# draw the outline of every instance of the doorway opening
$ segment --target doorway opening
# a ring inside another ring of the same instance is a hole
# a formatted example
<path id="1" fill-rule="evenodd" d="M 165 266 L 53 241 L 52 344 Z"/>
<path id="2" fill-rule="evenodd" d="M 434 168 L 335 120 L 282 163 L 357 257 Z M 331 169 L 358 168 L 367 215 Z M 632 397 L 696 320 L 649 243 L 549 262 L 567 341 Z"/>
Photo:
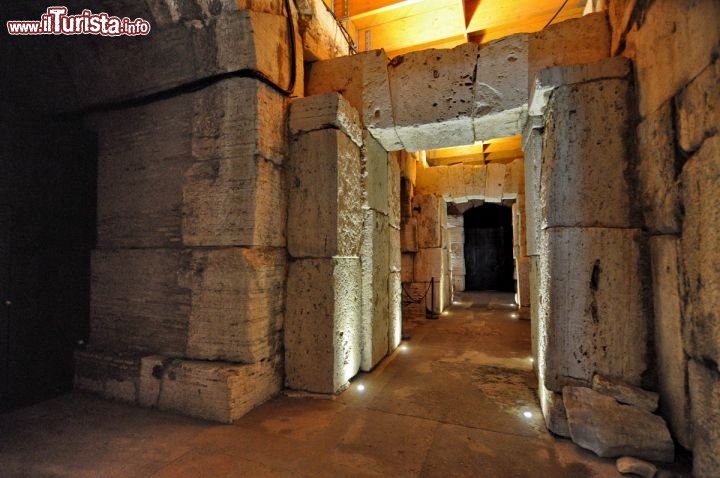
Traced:
<path id="1" fill-rule="evenodd" d="M 513 249 L 512 218 L 511 208 L 500 205 L 486 203 L 481 206 L 470 209 L 464 213 L 464 223 L 465 245 L 464 249 L 466 274 L 465 285 L 465 290 L 484 291 L 492 290 L 506 292 L 515 292 Z"/>

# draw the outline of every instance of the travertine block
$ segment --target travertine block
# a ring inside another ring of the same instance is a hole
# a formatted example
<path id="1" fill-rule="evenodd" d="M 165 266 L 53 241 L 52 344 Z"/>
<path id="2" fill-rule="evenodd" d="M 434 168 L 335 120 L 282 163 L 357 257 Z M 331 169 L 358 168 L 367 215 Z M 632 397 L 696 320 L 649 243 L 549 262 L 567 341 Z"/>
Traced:
<path id="1" fill-rule="evenodd" d="M 581 18 L 564 21 L 549 26 L 540 32 L 530 35 L 528 39 L 528 91 L 532 90 L 532 83 L 538 71 L 554 66 L 592 63 L 610 56 L 610 50 L 611 34 L 606 13 L 592 13 Z"/>
<path id="2" fill-rule="evenodd" d="M 147 356 L 142 359 L 141 363 L 139 403 L 144 406 L 174 411 L 210 420 L 226 423 L 230 423 L 277 394 L 282 387 L 281 361 L 277 356 L 255 364 L 245 365 L 227 363 L 185 360 L 156 356 Z"/>
<path id="3" fill-rule="evenodd" d="M 468 201 L 466 194 L 466 175 L 465 177 L 466 168 L 462 162 L 448 167 L 448 176 L 449 182 L 446 190 L 442 194 L 447 201 L 458 202 L 462 203 Z"/>
<path id="4" fill-rule="evenodd" d="M 357 255 L 362 231 L 362 195 L 359 148 L 339 130 L 329 129 L 314 131 L 300 136 L 293 142 L 288 171 L 289 200 L 288 215 L 288 251 L 294 257 L 324 257 Z"/>
<path id="5" fill-rule="evenodd" d="M 313 63 L 307 75 L 306 91 L 307 95 L 316 95 L 333 91 L 342 94 L 360 114 L 362 124 L 387 151 L 397 151 L 403 148 L 395 130 L 388 75 L 388 60 L 383 50 L 375 50 Z"/>
<path id="6" fill-rule="evenodd" d="M 631 90 L 628 80 L 609 79 L 560 87 L 554 92 L 546 114 L 545 136 L 541 176 L 540 197 L 542 212 L 541 227 L 630 227 L 639 226 L 639 216 L 632 206 L 630 184 L 627 171 L 632 153 L 632 138 L 630 134 L 632 111 L 629 103 Z"/>
<path id="7" fill-rule="evenodd" d="M 90 323 L 91 330 L 90 341 L 94 349 L 106 352 L 137 353 L 160 353 L 181 357 L 185 350 L 189 316 L 192 306 L 192 292 L 189 284 L 184 284 L 182 278 L 191 273 L 192 251 L 180 249 L 126 249 L 122 250 L 95 250 L 92 256 L 91 310 Z"/>
<path id="8" fill-rule="evenodd" d="M 446 250 L 441 248 L 433 248 L 425 249 L 421 248 L 415 256 L 414 267 L 414 280 L 418 282 L 429 282 L 434 278 L 435 282 L 439 282 L 446 273 L 448 264 Z"/>
<path id="9" fill-rule="evenodd" d="M 545 364 L 545 387 L 553 391 L 561 391 L 564 385 L 589 385 L 595 373 L 613 377 L 633 385 L 638 385 L 647 367 L 647 321 L 643 303 L 644 285 L 648 283 L 641 266 L 642 232 L 635 229 L 585 228 L 555 228 L 543 230 L 541 237 L 543 242 L 540 248 L 539 277 L 539 315 L 544 331 L 539 340 L 540 361 Z"/>
<path id="10" fill-rule="evenodd" d="M 701 145 L 705 138 L 718 134 L 718 125 L 720 125 L 720 69 L 720 61 L 716 60 L 709 66 L 682 91 L 677 98 L 677 110 L 678 144 L 686 152 L 696 151 Z"/>
<path id="11" fill-rule="evenodd" d="M 388 164 L 388 188 L 389 192 L 388 211 L 389 219 L 391 227 L 399 228 L 402 219 L 401 206 L 401 181 L 402 181 L 400 165 L 395 154 L 387 154 Z"/>
<path id="12" fill-rule="evenodd" d="M 391 272 L 389 278 L 389 328 L 388 332 L 389 340 L 389 350 L 392 351 L 398 347 L 402 338 L 402 291 L 401 272 Z"/>
<path id="13" fill-rule="evenodd" d="M 541 381 L 538 385 L 538 392 L 541 409 L 544 417 L 546 426 L 548 430 L 557 435 L 569 438 L 570 432 L 567 420 L 566 412 L 561 393 L 554 392 L 545 388 Z"/>
<path id="14" fill-rule="evenodd" d="M 256 363 L 276 354 L 281 344 L 280 332 L 282 321 L 286 264 L 286 254 L 284 249 L 257 249 L 226 248 L 222 249 L 202 249 L 193 251 L 188 273 L 181 280 L 182 284 L 191 289 L 192 293 L 185 357 L 193 359 L 233 362 Z"/>
<path id="15" fill-rule="evenodd" d="M 647 115 L 637 128 L 638 151 L 638 162 L 636 168 L 638 195 L 645 225 L 651 233 L 676 233 L 680 231 L 682 214 L 681 210 L 679 181 L 676 177 L 676 165 L 675 134 L 673 126 L 673 108 L 669 101 L 663 105 L 656 111 Z"/>
<path id="16" fill-rule="evenodd" d="M 482 141 L 495 138 L 512 136 L 520 133 L 527 118 L 528 90 L 528 34 L 523 33 L 512 35 L 480 46 L 475 83 L 475 106 L 474 119 L 475 141 Z"/>
<path id="17" fill-rule="evenodd" d="M 519 194 L 522 194 L 524 187 L 524 167 L 522 159 L 517 159 L 506 165 L 505 172 L 505 176 L 503 184 L 502 199 L 505 200 L 510 200 L 517 199 Z"/>
<path id="18" fill-rule="evenodd" d="M 418 240 L 418 248 L 424 248 L 441 247 L 442 241 L 442 211 L 445 207 L 442 199 L 437 196 L 426 194 L 416 195 L 413 199 L 413 208 L 415 216 L 417 220 Z"/>
<path id="19" fill-rule="evenodd" d="M 361 300 L 362 302 L 360 328 L 361 359 L 360 368 L 364 371 L 369 371 L 388 353 L 389 325 L 389 287 L 388 283 L 390 270 L 390 234 L 387 216 L 380 214 L 373 210 L 365 210 L 364 215 L 364 223 L 362 244 L 360 252 L 360 259 L 362 274 Z"/>
<path id="20" fill-rule="evenodd" d="M 466 272 L 465 267 L 464 244 L 460 243 L 451 243 L 450 248 L 450 262 L 452 273 L 455 275 L 465 275 Z"/>
<path id="21" fill-rule="evenodd" d="M 402 254 L 401 260 L 402 262 L 401 269 L 402 277 L 402 283 L 407 283 L 414 282 L 414 260 L 415 254 Z"/>
<path id="22" fill-rule="evenodd" d="M 364 130 L 363 135 L 364 142 L 361 152 L 361 167 L 364 199 L 363 203 L 363 207 L 372 209 L 386 215 L 389 214 L 389 194 L 390 189 L 389 180 L 388 154 L 378 142 Z"/>
<path id="23" fill-rule="evenodd" d="M 689 360 L 689 378 L 688 382 L 691 407 L 694 441 L 692 448 L 693 452 L 693 476 L 707 478 L 715 476 L 720 468 L 720 455 L 716 452 L 720 447 L 720 374 L 717 368 L 712 369 L 694 360 Z"/>
<path id="24" fill-rule="evenodd" d="M 474 104 L 474 78 L 478 54 L 478 45 L 468 43 L 449 50 L 438 50 L 432 49 L 413 52 L 396 57 L 391 61 L 389 71 L 391 95 L 397 133 L 406 151 L 416 151 L 471 144 L 474 142 L 473 122 Z"/>
<path id="25" fill-rule="evenodd" d="M 403 178 L 407 178 L 412 184 L 414 186 L 416 185 L 419 166 L 418 165 L 420 153 L 410 153 L 403 150 L 398 153 L 401 170 L 401 174 Z"/>
<path id="26" fill-rule="evenodd" d="M 418 221 L 416 217 L 412 217 L 402 223 L 400 231 L 401 235 L 401 250 L 403 253 L 408 252 L 417 252 L 418 248 Z"/>
<path id="27" fill-rule="evenodd" d="M 402 256 L 400 233 L 400 229 L 389 224 L 389 272 L 401 272 L 401 254 Z"/>
<path id="28" fill-rule="evenodd" d="M 363 145 L 363 135 L 357 110 L 341 95 L 337 93 L 330 93 L 297 99 L 291 103 L 289 115 L 289 127 L 292 134 L 297 135 L 323 129 L 335 128 L 341 131 L 359 147 Z"/>
<path id="29" fill-rule="evenodd" d="M 520 257 L 516 259 L 517 287 L 518 304 L 522 307 L 529 307 L 531 303 L 530 274 L 530 257 Z"/>
<path id="30" fill-rule="evenodd" d="M 299 56 L 307 61 L 322 60 L 350 55 L 350 47 L 336 18 L 322 1 L 312 0 L 298 0 L 295 4 L 298 10 L 298 19 L 299 33 L 301 37 L 302 52 Z"/>
<path id="31" fill-rule="evenodd" d="M 91 350 L 79 350 L 74 353 L 75 365 L 75 371 L 74 384 L 76 388 L 98 394 L 104 397 L 129 403 L 134 404 L 138 398 L 140 363 L 138 357 L 118 354 L 96 352 Z"/>
<path id="32" fill-rule="evenodd" d="M 706 140 L 698 153 L 686 163 L 682 173 L 683 197 L 685 213 L 681 243 L 682 267 L 686 289 L 684 322 L 685 347 L 687 354 L 699 360 L 710 360 L 720 364 L 720 295 L 711 291 L 720 291 L 720 247 L 720 181 L 720 137 L 717 136 Z"/>
<path id="33" fill-rule="evenodd" d="M 331 394 L 340 391 L 357 372 L 360 366 L 361 274 L 360 259 L 351 257 L 328 259 L 303 259 L 292 261 L 289 265 L 284 336 L 285 340 L 285 386 L 292 389 Z"/>
<path id="34" fill-rule="evenodd" d="M 415 192 L 417 195 L 422 194 L 446 195 L 450 183 L 449 170 L 449 166 L 433 166 L 435 167 L 423 168 L 419 168 L 417 171 L 417 181 L 415 187 Z"/>
<path id="35" fill-rule="evenodd" d="M 470 200 L 484 200 L 485 198 L 487 178 L 487 167 L 483 165 L 465 165 L 465 196 Z"/>
<path id="36" fill-rule="evenodd" d="M 523 149 L 525 157 L 524 170 L 525 174 L 526 234 L 527 254 L 535 257 L 538 253 L 536 245 L 538 241 L 542 214 L 539 197 L 540 193 L 540 180 L 542 160 L 543 135 L 542 131 L 543 123 L 540 117 L 535 117 L 530 120 L 523 134 Z"/>
<path id="37" fill-rule="evenodd" d="M 698 76 L 711 62 L 715 55 L 714 51 L 720 40 L 720 31 L 717 27 L 717 20 L 720 16 L 720 3 L 714 0 L 699 0 L 685 1 L 663 0 L 654 2 L 648 7 L 636 36 L 636 68 L 639 87 L 639 110 L 642 118 L 656 110 L 674 96 L 692 79 Z M 664 48 L 656 48 L 661 43 Z"/>
<path id="38" fill-rule="evenodd" d="M 487 174 L 485 192 L 485 196 L 483 199 L 487 202 L 496 203 L 500 203 L 502 199 L 502 194 L 505 176 L 505 171 L 506 167 L 505 164 L 499 163 L 491 163 L 486 166 Z"/>
<path id="39" fill-rule="evenodd" d="M 655 322 L 654 331 L 656 362 L 662 414 L 666 419 L 676 439 L 687 449 L 692 449 L 692 441 L 690 433 L 689 408 L 689 399 L 687 395 L 685 385 L 687 381 L 687 359 L 683 349 L 681 288 L 682 284 L 679 274 L 679 262 L 678 251 L 680 244 L 679 237 L 666 235 L 650 237 L 650 246 Z"/>

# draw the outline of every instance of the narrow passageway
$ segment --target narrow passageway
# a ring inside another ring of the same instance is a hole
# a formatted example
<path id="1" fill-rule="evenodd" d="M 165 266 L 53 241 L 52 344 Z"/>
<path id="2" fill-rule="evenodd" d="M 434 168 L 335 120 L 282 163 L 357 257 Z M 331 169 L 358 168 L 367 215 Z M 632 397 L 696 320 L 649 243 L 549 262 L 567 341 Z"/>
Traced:
<path id="1" fill-rule="evenodd" d="M 308 397 L 279 397 L 254 410 L 233 425 L 219 425 L 170 414 L 107 402 L 78 392 L 0 416 L 0 459 L 3 476 L 130 477 L 338 476 L 507 477 L 563 476 L 568 477 L 616 476 L 613 461 L 600 459 L 565 440 L 554 439 L 545 429 L 535 395 L 535 380 L 530 359 L 530 322 L 519 319 L 510 294 L 469 292 L 456 295 L 453 305 L 437 320 L 415 319 L 404 323 L 407 338 L 396 352 L 370 373 L 358 375 L 347 390 L 334 400 L 320 400 Z"/>

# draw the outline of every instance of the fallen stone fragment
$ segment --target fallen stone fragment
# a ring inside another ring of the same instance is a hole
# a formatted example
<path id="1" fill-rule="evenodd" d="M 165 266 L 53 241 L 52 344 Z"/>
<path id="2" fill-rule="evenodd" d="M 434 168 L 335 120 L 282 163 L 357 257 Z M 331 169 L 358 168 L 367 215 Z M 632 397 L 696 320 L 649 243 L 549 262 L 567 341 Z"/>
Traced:
<path id="1" fill-rule="evenodd" d="M 674 461 L 674 445 L 665 421 L 660 417 L 637 407 L 620 404 L 614 399 L 588 388 L 565 386 L 563 390 L 563 399 L 566 409 L 571 438 L 578 445 L 594 452 L 601 457 L 611 457 L 632 456 L 652 461 L 669 462 Z"/>
<path id="2" fill-rule="evenodd" d="M 618 381 L 617 382 L 597 374 L 593 376 L 592 389 L 604 395 L 608 395 L 621 403 L 635 406 L 652 413 L 657 410 L 659 397 L 657 393 L 649 391 Z"/>
<path id="3" fill-rule="evenodd" d="M 622 457 L 617 460 L 616 465 L 619 472 L 623 474 L 631 474 L 643 477 L 644 478 L 653 478 L 657 472 L 657 467 L 651 463 L 632 457 Z"/>

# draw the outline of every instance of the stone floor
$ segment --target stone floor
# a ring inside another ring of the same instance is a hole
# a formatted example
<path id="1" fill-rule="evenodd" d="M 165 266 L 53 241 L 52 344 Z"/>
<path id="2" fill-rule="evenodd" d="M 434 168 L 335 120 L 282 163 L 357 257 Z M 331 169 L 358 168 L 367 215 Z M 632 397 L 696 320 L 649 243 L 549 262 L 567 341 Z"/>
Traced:
<path id="1" fill-rule="evenodd" d="M 534 393 L 535 382 L 530 359 L 530 324 L 505 304 L 511 301 L 510 295 L 469 293 L 458 295 L 452 307 L 438 320 L 414 319 L 404 323 L 405 340 L 399 350 L 369 374 L 361 374 L 335 401 L 283 396 L 261 406 L 233 425 L 220 425 L 170 414 L 112 403 L 78 392 L 0 416 L 0 476 L 5 477 L 354 477 L 374 476 L 411 477 L 618 477 L 613 460 L 600 459 L 565 440 L 554 438 L 545 430 Z M 678 476 L 666 470 L 661 476 Z"/>

